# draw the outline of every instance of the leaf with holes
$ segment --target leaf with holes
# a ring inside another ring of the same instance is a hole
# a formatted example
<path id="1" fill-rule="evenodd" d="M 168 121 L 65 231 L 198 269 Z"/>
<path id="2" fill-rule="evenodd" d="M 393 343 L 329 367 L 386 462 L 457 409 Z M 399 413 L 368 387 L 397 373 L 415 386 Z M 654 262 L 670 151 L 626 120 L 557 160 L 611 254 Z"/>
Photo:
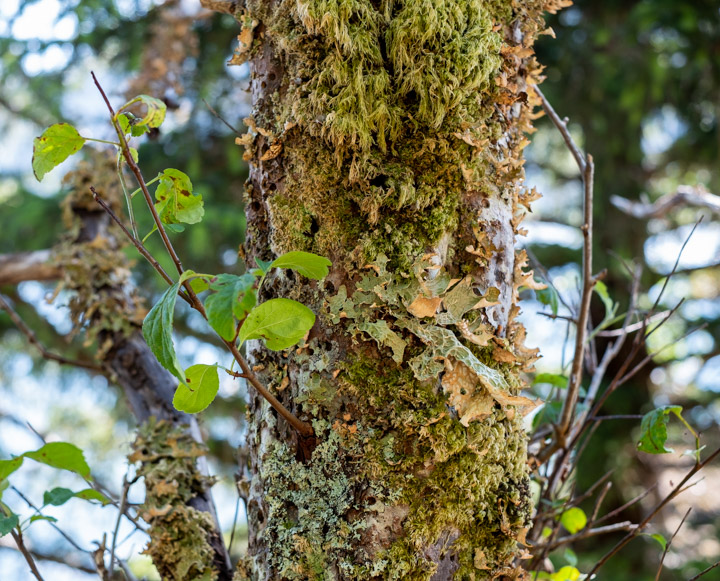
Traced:
<path id="1" fill-rule="evenodd" d="M 190 367 L 185 371 L 186 379 L 186 384 L 179 384 L 173 399 L 173 405 L 177 410 L 192 414 L 197 413 L 207 408 L 215 398 L 217 394 L 219 386 L 219 379 L 216 365 L 208 365 L 198 364 Z"/>
<path id="2" fill-rule="evenodd" d="M 141 103 L 145 105 L 147 109 L 146 114 L 138 120 L 134 120 L 134 126 L 147 126 L 151 128 L 155 128 L 160 127 L 165 118 L 167 106 L 162 100 L 146 95 L 138 95 L 120 108 L 120 112 L 134 104 Z"/>
<path id="3" fill-rule="evenodd" d="M 285 268 L 294 270 L 306 277 L 312 279 L 319 280 L 327 276 L 328 270 L 332 263 L 329 259 L 312 253 L 300 251 L 291 251 L 280 256 L 271 263 L 270 267 Z"/>
<path id="4" fill-rule="evenodd" d="M 294 300 L 282 298 L 268 300 L 261 304 L 250 312 L 241 328 L 239 339 L 241 344 L 247 340 L 264 338 L 268 348 L 276 351 L 291 347 L 301 340 L 314 324 L 315 320 L 315 315 L 309 308 Z"/>
<path id="5" fill-rule="evenodd" d="M 193 188 L 190 178 L 180 170 L 169 168 L 160 173 L 160 180 L 155 193 L 157 201 L 155 207 L 163 224 L 176 224 L 180 223 L 191 224 L 200 222 L 204 215 L 203 201 L 202 196 L 193 194 Z"/>
<path id="6" fill-rule="evenodd" d="M 45 130 L 41 136 L 34 139 L 32 164 L 34 175 L 38 181 L 42 181 L 45 175 L 72 155 L 76 153 L 83 147 L 85 140 L 72 125 L 64 123 L 53 124 Z"/>

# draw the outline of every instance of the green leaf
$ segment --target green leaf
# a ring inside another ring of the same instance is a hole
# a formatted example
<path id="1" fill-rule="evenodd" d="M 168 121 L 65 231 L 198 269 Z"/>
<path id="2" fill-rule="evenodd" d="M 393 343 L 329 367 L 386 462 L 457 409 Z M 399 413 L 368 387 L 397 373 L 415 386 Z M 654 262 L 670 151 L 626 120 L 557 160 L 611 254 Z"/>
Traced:
<path id="1" fill-rule="evenodd" d="M 67 470 L 76 473 L 85 478 L 90 477 L 90 469 L 85 460 L 82 450 L 73 444 L 62 442 L 52 442 L 45 445 L 35 451 L 25 453 L 22 455 L 55 468 Z"/>
<path id="2" fill-rule="evenodd" d="M 34 139 L 32 165 L 35 176 L 38 181 L 42 181 L 45 175 L 72 155 L 78 152 L 86 141 L 73 126 L 65 123 L 53 124 L 45 130 L 41 136 Z"/>
<path id="3" fill-rule="evenodd" d="M 209 324 L 221 337 L 228 341 L 232 340 L 235 336 L 235 318 L 242 320 L 249 311 L 253 308 L 255 295 L 252 288 L 256 280 L 252 274 L 245 274 L 240 276 L 228 274 L 221 274 L 210 281 L 209 288 L 214 291 L 205 301 Z M 249 292 L 251 298 L 246 297 Z"/>
<path id="4" fill-rule="evenodd" d="M 566 511 L 561 515 L 560 522 L 572 535 L 583 529 L 587 523 L 587 518 L 583 510 L 577 507 L 572 507 Z"/>
<path id="5" fill-rule="evenodd" d="M 535 378 L 532 385 L 543 384 L 549 384 L 559 388 L 563 389 L 567 387 L 568 378 L 560 374 L 544 373 L 539 373 Z"/>
<path id="6" fill-rule="evenodd" d="M 312 279 L 319 280 L 327 276 L 329 267 L 332 263 L 329 259 L 312 253 L 300 251 L 294 251 L 283 254 L 271 263 L 270 267 L 287 268 L 295 270 L 305 277 Z"/>
<path id="7" fill-rule="evenodd" d="M 103 505 L 111 504 L 112 502 L 108 497 L 98 491 L 91 488 L 88 488 L 74 493 L 74 496 L 78 498 L 90 501 L 97 500 Z"/>
<path id="8" fill-rule="evenodd" d="M 665 444 L 667 440 L 667 425 L 670 413 L 674 413 L 681 421 L 685 422 L 681 415 L 682 410 L 682 406 L 674 405 L 676 406 L 663 406 L 645 414 L 642 419 L 641 426 L 641 436 L 637 446 L 638 450 L 648 453 L 654 454 L 673 453 L 673 449 L 665 448 Z"/>
<path id="9" fill-rule="evenodd" d="M 273 350 L 281 350 L 292 346 L 302 339 L 314 324 L 315 320 L 315 315 L 309 308 L 294 300 L 283 298 L 269 300 L 261 304 L 251 311 L 241 328 L 239 336 L 241 345 L 245 340 L 265 338 L 267 347 Z"/>
<path id="10" fill-rule="evenodd" d="M 18 526 L 19 522 L 19 516 L 13 513 L 6 517 L 0 510 L 0 537 L 9 534 L 14 528 Z"/>
<path id="11" fill-rule="evenodd" d="M 645 533 L 641 533 L 641 536 L 645 536 L 654 539 L 661 547 L 663 551 L 665 551 L 667 544 L 667 542 L 664 536 L 658 533 L 652 534 Z"/>
<path id="12" fill-rule="evenodd" d="M 536 296 L 539 301 L 540 302 L 545 305 L 550 306 L 553 315 L 557 315 L 559 308 L 559 297 L 557 291 L 550 284 L 544 289 L 536 290 Z"/>
<path id="13" fill-rule="evenodd" d="M 147 109 L 145 116 L 135 121 L 134 126 L 146 126 L 154 128 L 158 127 L 164 122 L 167 106 L 162 100 L 146 95 L 138 95 L 119 109 L 121 111 L 138 102 L 146 105 Z"/>
<path id="14" fill-rule="evenodd" d="M 44 521 L 53 522 L 57 522 L 58 519 L 54 517 L 45 515 L 34 515 L 29 518 L 30 523 L 42 520 Z"/>
<path id="15" fill-rule="evenodd" d="M 217 394 L 219 386 L 219 379 L 216 365 L 207 365 L 200 364 L 189 367 L 186 371 L 186 384 L 179 384 L 173 399 L 173 405 L 177 410 L 192 414 L 197 413 L 207 408 L 215 398 Z"/>
<path id="16" fill-rule="evenodd" d="M 61 506 L 69 500 L 74 497 L 73 491 L 69 489 L 60 487 L 44 492 L 43 499 L 43 504 L 46 505 Z"/>
<path id="17" fill-rule="evenodd" d="M 262 275 L 266 274 L 271 267 L 273 261 L 264 261 L 257 258 L 255 258 L 255 261 L 257 265 L 261 271 L 261 275 Z"/>
<path id="18" fill-rule="evenodd" d="M 160 179 L 155 194 L 157 201 L 155 207 L 163 224 L 174 224 L 181 223 L 192 224 L 200 222 L 204 215 L 204 210 L 202 196 L 193 194 L 193 188 L 190 178 L 180 170 L 170 168 L 163 171 L 160 175 Z"/>
<path id="19" fill-rule="evenodd" d="M 170 287 L 153 307 L 144 319 L 142 329 L 145 340 L 155 356 L 164 368 L 168 370 L 182 382 L 186 381 L 184 372 L 177 358 L 172 339 L 172 331 L 175 305 L 180 285 L 185 279 L 181 276 L 181 280 Z M 185 271 L 184 275 L 193 271 Z"/>
<path id="20" fill-rule="evenodd" d="M 8 460 L 0 460 L 0 482 L 8 478 L 10 474 L 14 472 L 19 469 L 23 462 L 23 457 L 19 456 Z"/>

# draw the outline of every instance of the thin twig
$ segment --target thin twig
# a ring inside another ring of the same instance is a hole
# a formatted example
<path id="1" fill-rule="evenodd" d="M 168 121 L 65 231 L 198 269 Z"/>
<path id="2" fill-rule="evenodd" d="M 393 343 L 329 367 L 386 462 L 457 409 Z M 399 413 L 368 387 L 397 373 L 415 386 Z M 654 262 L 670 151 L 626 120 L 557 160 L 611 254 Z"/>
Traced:
<path id="1" fill-rule="evenodd" d="M 662 571 L 665 558 L 669 550 L 674 539 L 677 535 L 691 511 L 693 507 L 689 507 L 675 531 L 674 532 L 671 537 L 665 545 L 658 568 L 655 578 L 655 581 L 659 581 L 660 576 Z"/>
<path id="2" fill-rule="evenodd" d="M 555 111 L 542 92 L 537 86 L 532 87 L 540 99 L 544 110 L 552 122 L 559 130 L 564 139 L 567 146 L 574 158 L 581 172 L 584 173 L 585 167 L 585 159 L 580 149 L 574 141 L 567 127 L 567 122 L 561 119 Z"/>
<path id="3" fill-rule="evenodd" d="M 590 522 L 594 523 L 597 518 L 600 509 L 605 497 L 609 491 L 612 487 L 612 482 L 607 482 L 601 491 L 596 500 L 593 510 L 591 514 Z"/>
<path id="4" fill-rule="evenodd" d="M 168 284 L 172 286 L 175 283 L 163 268 L 147 249 L 139 239 L 132 235 L 109 205 L 99 196 L 94 186 L 90 186 L 90 189 L 96 202 L 106 211 L 110 217 L 120 228 L 124 234 L 132 243 L 138 251 L 152 266 Z M 181 291 L 180 296 L 189 303 L 191 304 L 189 297 L 185 293 Z"/>
<path id="5" fill-rule="evenodd" d="M 38 581 L 44 581 L 39 571 L 32 555 L 25 545 L 23 539 L 22 532 L 14 530 L 11 530 L 11 534 L 16 543 L 18 548 L 23 555 L 31 570 L 31 571 Z"/>
<path id="6" fill-rule="evenodd" d="M 584 223 L 582 229 L 584 241 L 583 252 L 583 284 L 581 300 L 577 320 L 575 353 L 568 383 L 567 394 L 565 398 L 557 431 L 560 445 L 563 445 L 573 419 L 577 402 L 579 390 L 582 380 L 582 374 L 591 299 L 594 286 L 596 281 L 592 274 L 593 208 L 593 187 L 594 167 L 592 156 L 588 155 L 584 168 L 583 178 L 584 184 Z"/>
<path id="7" fill-rule="evenodd" d="M 69 359 L 59 355 L 50 352 L 43 346 L 34 333 L 22 320 L 1 294 L 0 297 L 0 309 L 5 310 L 13 322 L 27 339 L 40 353 L 43 358 L 48 360 L 52 360 L 62 364 L 70 365 L 86 369 L 100 373 L 104 372 L 103 368 L 97 364 Z"/>
<path id="8" fill-rule="evenodd" d="M 667 496 L 657 503 L 636 529 L 630 532 L 596 563 L 592 570 L 588 574 L 589 579 L 614 555 L 620 550 L 641 531 L 642 531 L 657 514 L 661 510 L 674 498 L 682 491 L 687 481 L 708 464 L 714 460 L 720 453 L 720 448 L 718 448 L 703 461 L 698 463 L 690 469 L 686 475 L 682 480 Z"/>
<path id="9" fill-rule="evenodd" d="M 720 561 L 717 561 L 699 573 L 688 580 L 689 581 L 696 581 L 712 570 L 720 565 Z"/>
<path id="10" fill-rule="evenodd" d="M 127 474 L 125 474 L 123 478 L 123 484 L 118 513 L 113 533 L 111 545 L 109 568 L 111 572 L 114 570 L 115 553 L 117 541 L 121 519 L 125 511 L 127 496 L 130 487 L 130 483 L 127 478 Z"/>
<path id="11" fill-rule="evenodd" d="M 616 533 L 614 532 L 633 530 L 638 525 L 636 525 L 629 521 L 622 522 L 595 528 L 587 528 L 575 534 L 559 538 L 548 546 L 549 551 L 552 551 L 563 545 L 573 543 L 588 538 L 603 534 Z"/>
<path id="12" fill-rule="evenodd" d="M 211 113 L 225 125 L 237 135 L 242 137 L 243 134 L 240 132 L 220 115 L 204 98 L 202 100 Z"/>

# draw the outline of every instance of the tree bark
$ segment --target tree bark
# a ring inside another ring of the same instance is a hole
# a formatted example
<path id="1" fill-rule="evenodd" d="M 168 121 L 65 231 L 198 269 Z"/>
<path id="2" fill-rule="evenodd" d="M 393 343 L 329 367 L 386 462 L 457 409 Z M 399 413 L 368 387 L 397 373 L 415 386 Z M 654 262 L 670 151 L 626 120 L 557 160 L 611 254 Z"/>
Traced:
<path id="1" fill-rule="evenodd" d="M 234 65 L 250 59 L 253 111 L 243 143 L 252 168 L 247 188 L 247 257 L 268 260 L 289 250 L 311 251 L 331 258 L 334 266 L 320 285 L 288 271 L 272 273 L 260 291 L 261 300 L 281 296 L 301 300 L 319 315 L 315 326 L 297 349 L 277 353 L 251 342 L 247 351 L 260 378 L 292 412 L 314 426 L 318 444 L 309 459 L 300 455 L 295 432 L 261 399 L 251 395 L 246 486 L 250 534 L 248 557 L 237 571 L 240 579 L 485 579 L 523 576 L 517 559 L 532 513 L 522 413 L 531 403 L 517 395 L 523 384 L 519 374 L 536 358 L 524 345 L 524 328 L 516 321 L 519 286 L 535 284 L 514 244 L 523 213 L 537 194 L 523 188 L 522 154 L 535 101 L 531 88 L 540 73 L 531 46 L 543 26 L 542 11 L 560 8 L 560 1 L 400 0 L 249 0 L 238 15 L 243 26 Z"/>

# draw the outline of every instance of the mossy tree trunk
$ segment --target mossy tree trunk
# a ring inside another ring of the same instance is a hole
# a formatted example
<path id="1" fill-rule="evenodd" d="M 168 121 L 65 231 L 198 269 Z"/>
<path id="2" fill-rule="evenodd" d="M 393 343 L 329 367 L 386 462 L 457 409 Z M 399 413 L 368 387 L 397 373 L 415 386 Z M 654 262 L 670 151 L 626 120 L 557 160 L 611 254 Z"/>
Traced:
<path id="1" fill-rule="evenodd" d="M 520 576 L 517 557 L 532 514 L 522 413 L 529 402 L 518 395 L 521 371 L 534 361 L 535 351 L 524 348 L 524 330 L 517 320 L 517 287 L 534 283 L 514 242 L 524 212 L 536 194 L 523 188 L 522 152 L 531 123 L 534 84 L 540 71 L 531 45 L 543 27 L 542 11 L 560 8 L 560 0 L 248 0 L 238 15 L 243 25 L 236 63 L 249 59 L 254 110 L 244 142 L 252 168 L 247 190 L 247 258 L 268 260 L 291 249 L 315 252 L 333 260 L 331 274 L 319 284 L 285 270 L 265 280 L 260 300 L 280 296 L 298 299 L 318 313 L 317 323 L 298 349 L 274 353 L 255 343 L 247 349 L 259 376 L 297 416 L 313 425 L 318 443 L 309 459 L 300 454 L 296 434 L 260 397 L 250 397 L 247 495 L 250 532 L 249 554 L 236 576 L 257 580 L 312 579 L 478 579 Z"/>

